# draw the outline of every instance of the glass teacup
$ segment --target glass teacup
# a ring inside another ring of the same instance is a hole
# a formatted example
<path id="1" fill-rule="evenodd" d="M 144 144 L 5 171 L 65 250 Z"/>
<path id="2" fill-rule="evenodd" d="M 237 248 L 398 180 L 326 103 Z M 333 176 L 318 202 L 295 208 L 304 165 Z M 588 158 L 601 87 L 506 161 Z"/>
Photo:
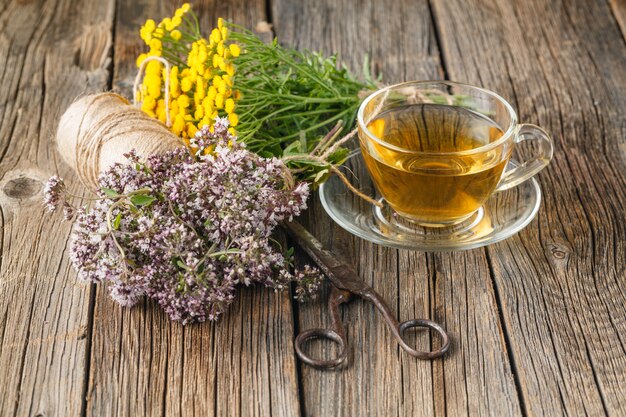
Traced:
<path id="1" fill-rule="evenodd" d="M 511 105 L 495 93 L 473 86 L 447 81 L 405 82 L 384 88 L 372 94 L 361 104 L 358 114 L 358 127 L 361 150 L 368 170 L 378 191 L 393 210 L 402 217 L 425 227 L 440 227 L 458 224 L 471 217 L 495 191 L 511 188 L 530 178 L 546 166 L 552 158 L 553 149 L 551 137 L 539 126 L 517 123 L 517 117 Z M 516 143 L 527 140 L 534 141 L 536 155 L 512 168 L 507 166 Z"/>

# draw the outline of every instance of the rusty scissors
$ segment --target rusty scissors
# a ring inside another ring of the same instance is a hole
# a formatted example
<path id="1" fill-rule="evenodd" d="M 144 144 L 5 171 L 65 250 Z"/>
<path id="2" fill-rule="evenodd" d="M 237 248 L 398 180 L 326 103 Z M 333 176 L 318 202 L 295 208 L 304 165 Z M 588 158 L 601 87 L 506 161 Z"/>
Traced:
<path id="1" fill-rule="evenodd" d="M 348 357 L 346 334 L 340 318 L 340 305 L 349 302 L 353 295 L 357 295 L 375 305 L 383 316 L 394 337 L 403 350 L 412 356 L 424 360 L 430 360 L 438 358 L 445 354 L 449 348 L 450 342 L 448 335 L 441 325 L 433 321 L 425 319 L 413 319 L 399 323 L 378 293 L 371 287 L 361 280 L 353 267 L 339 260 L 329 251 L 323 248 L 322 244 L 300 224 L 296 222 L 285 223 L 286 229 L 290 235 L 318 266 L 330 281 L 332 285 L 328 303 L 331 316 L 331 329 L 316 328 L 303 331 L 296 337 L 294 344 L 297 355 L 304 363 L 319 368 L 334 368 L 346 362 Z M 441 347 L 433 351 L 418 351 L 412 348 L 405 340 L 403 335 L 406 330 L 415 327 L 428 328 L 438 333 L 441 338 Z M 333 359 L 323 360 L 313 358 L 305 353 L 302 348 L 303 344 L 313 338 L 328 339 L 335 342 L 339 345 L 339 355 Z"/>

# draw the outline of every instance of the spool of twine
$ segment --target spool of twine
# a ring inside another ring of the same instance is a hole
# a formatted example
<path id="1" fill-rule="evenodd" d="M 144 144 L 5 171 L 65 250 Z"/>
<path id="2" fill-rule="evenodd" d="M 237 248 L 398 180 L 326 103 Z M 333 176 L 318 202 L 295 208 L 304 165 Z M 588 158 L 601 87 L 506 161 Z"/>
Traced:
<path id="1" fill-rule="evenodd" d="M 162 154 L 185 145 L 178 137 L 169 131 L 165 125 L 129 104 L 125 98 L 115 93 L 101 93 L 83 97 L 72 104 L 61 117 L 56 137 L 58 149 L 62 157 L 77 173 L 82 183 L 91 188 L 98 188 L 98 175 L 114 164 L 127 162 L 123 155 L 134 149 L 141 158 L 154 154 Z"/>

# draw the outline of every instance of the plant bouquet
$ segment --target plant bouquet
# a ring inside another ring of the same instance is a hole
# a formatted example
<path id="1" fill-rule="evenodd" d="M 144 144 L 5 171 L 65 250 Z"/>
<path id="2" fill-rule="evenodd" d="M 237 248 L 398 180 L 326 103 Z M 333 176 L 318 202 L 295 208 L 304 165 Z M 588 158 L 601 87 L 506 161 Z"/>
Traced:
<path id="1" fill-rule="evenodd" d="M 77 218 L 71 240 L 71 260 L 82 280 L 104 284 L 115 301 L 130 307 L 143 297 L 153 298 L 171 318 L 184 323 L 216 319 L 235 298 L 236 285 L 258 283 L 280 290 L 296 282 L 295 297 L 301 300 L 314 296 L 322 280 L 319 271 L 309 266 L 291 273 L 292 250 L 285 250 L 271 237 L 277 225 L 295 218 L 305 209 L 310 190 L 329 176 L 346 159 L 348 151 L 340 146 L 355 133 L 344 134 L 354 119 L 362 92 L 374 87 L 373 81 L 358 82 L 345 67 L 338 68 L 336 58 L 284 48 L 275 41 L 267 45 L 249 30 L 220 20 L 207 39 L 201 36 L 198 21 L 187 3 L 158 24 L 149 19 L 139 32 L 150 50 L 138 57 L 139 74 L 134 98 L 142 110 L 141 114 L 125 104 L 115 104 L 115 111 L 101 111 L 96 105 L 107 97 L 89 97 L 87 106 L 70 108 L 62 120 L 56 137 L 62 150 L 69 131 L 74 152 L 61 152 L 83 180 L 96 186 L 96 196 L 80 207 L 59 177 L 51 177 L 45 191 L 45 202 L 51 211 L 61 206 L 67 219 Z M 111 155 L 93 152 L 115 153 L 102 147 L 111 137 L 129 136 L 124 146 L 138 145 L 109 162 Z M 156 151 L 159 137 L 172 144 Z M 71 127 L 77 111 L 82 117 L 78 128 Z M 135 119 L 135 125 L 119 133 L 120 126 Z M 94 126 L 83 128 L 86 113 Z M 96 180 L 89 181 L 89 172 L 101 172 Z M 131 136 L 140 132 L 140 139 Z"/>

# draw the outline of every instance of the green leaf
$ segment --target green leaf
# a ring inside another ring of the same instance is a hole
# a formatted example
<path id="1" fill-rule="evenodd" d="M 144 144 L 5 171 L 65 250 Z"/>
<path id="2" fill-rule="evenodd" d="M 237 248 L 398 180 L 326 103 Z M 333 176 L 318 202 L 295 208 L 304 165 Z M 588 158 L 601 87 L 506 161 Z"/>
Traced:
<path id="1" fill-rule="evenodd" d="M 111 197 L 119 197 L 120 195 L 119 193 L 112 189 L 103 187 L 101 190 L 106 196 Z"/>
<path id="2" fill-rule="evenodd" d="M 122 217 L 122 213 L 120 211 L 116 217 L 113 222 L 113 229 L 118 231 Z"/>
<path id="3" fill-rule="evenodd" d="M 156 198 L 152 196 L 143 194 L 139 194 L 137 195 L 133 195 L 130 199 L 131 203 L 136 206 L 140 207 L 141 206 L 147 206 L 156 200 Z"/>
<path id="4" fill-rule="evenodd" d="M 176 265 L 181 268 L 186 270 L 188 269 L 184 262 L 180 259 L 176 261 Z"/>
<path id="5" fill-rule="evenodd" d="M 330 170 L 326 169 L 318 172 L 314 179 L 314 183 L 324 182 L 323 181 L 322 179 L 326 177 Z"/>
<path id="6" fill-rule="evenodd" d="M 292 155 L 301 154 L 302 153 L 300 149 L 300 142 L 298 141 L 294 141 L 285 147 L 285 148 L 283 152 L 283 156 L 288 156 Z"/>
<path id="7" fill-rule="evenodd" d="M 299 141 L 299 151 L 302 152 L 307 152 L 307 141 L 305 132 L 301 131 L 300 130 Z"/>
<path id="8" fill-rule="evenodd" d="M 301 159 L 293 159 L 289 161 L 288 165 L 297 165 L 301 164 L 303 166 L 322 167 L 326 167 L 329 165 L 327 162 L 315 161 L 310 159 L 308 154 L 294 154 L 291 156 L 301 156 Z"/>
<path id="9" fill-rule="evenodd" d="M 334 152 L 330 155 L 328 159 L 331 164 L 336 165 L 342 165 L 347 159 L 350 154 L 350 150 L 346 148 L 340 148 Z"/>

